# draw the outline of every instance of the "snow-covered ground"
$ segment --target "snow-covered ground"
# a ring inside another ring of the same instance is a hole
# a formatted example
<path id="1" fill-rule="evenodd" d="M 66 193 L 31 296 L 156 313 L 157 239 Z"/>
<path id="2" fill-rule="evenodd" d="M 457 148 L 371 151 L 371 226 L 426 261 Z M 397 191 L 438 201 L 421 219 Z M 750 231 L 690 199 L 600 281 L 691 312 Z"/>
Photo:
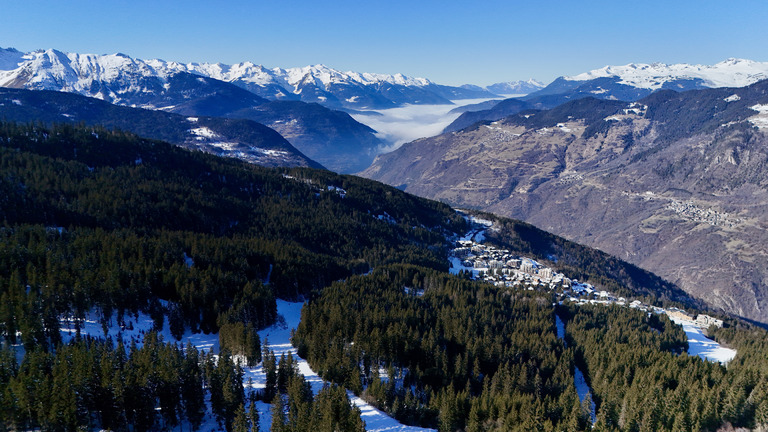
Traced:
<path id="1" fill-rule="evenodd" d="M 266 341 L 278 360 L 283 355 L 291 354 L 297 361 L 300 372 L 310 384 L 315 395 L 326 383 L 311 369 L 306 360 L 299 358 L 296 349 L 290 345 L 290 332 L 298 326 L 303 303 L 295 303 L 277 300 L 277 313 L 284 318 L 277 324 L 259 332 L 262 342 Z M 125 316 L 126 328 L 118 326 L 115 319 L 107 328 L 106 336 L 97 316 L 89 317 L 81 328 L 81 334 L 102 337 L 109 336 L 115 340 L 119 334 L 128 346 L 133 339 L 139 346 L 145 334 L 153 329 L 155 322 L 147 315 Z M 432 431 L 427 429 L 403 425 L 348 391 L 349 400 L 360 408 L 367 431 L 384 432 L 409 432 Z M 218 334 L 197 334 L 187 331 L 178 343 L 185 345 L 189 341 L 199 350 L 208 352 L 212 349 L 215 354 L 219 352 Z M 264 388 L 266 384 L 266 376 L 261 365 L 252 368 L 244 367 L 243 385 L 248 396 L 250 383 L 252 390 Z M 260 418 L 260 430 L 267 431 L 271 428 L 271 418 L 270 405 L 262 402 L 257 402 Z M 65 342 L 72 340 L 76 334 L 74 322 L 64 319 L 61 323 L 62 336 Z M 220 430 L 209 409 L 199 430 L 204 431 Z M 166 342 L 176 342 L 166 322 L 160 333 Z"/>
<path id="2" fill-rule="evenodd" d="M 584 402 L 585 398 L 591 394 L 591 390 L 585 379 L 583 374 L 578 367 L 574 366 L 574 383 L 580 402 Z M 557 337 L 562 340 L 564 340 L 565 332 L 565 327 L 563 322 L 559 316 L 555 315 Z M 590 395 L 590 420 L 593 425 L 596 420 L 596 406 Z"/>
<path id="3" fill-rule="evenodd" d="M 689 323 L 670 317 L 671 320 L 677 324 L 682 326 L 688 338 L 689 349 L 688 354 L 692 356 L 697 356 L 710 361 L 716 361 L 722 364 L 726 364 L 732 360 L 736 355 L 737 351 L 732 349 L 723 347 L 715 341 L 704 336 L 701 329 Z"/>
<path id="4" fill-rule="evenodd" d="M 299 370 L 311 384 L 313 392 L 317 393 L 324 384 L 323 380 L 311 369 L 306 360 L 299 358 L 295 348 L 291 346 L 290 339 L 291 329 L 295 329 L 299 325 L 302 303 L 291 303 L 277 299 L 277 306 L 278 314 L 284 318 L 285 322 L 259 332 L 262 341 L 267 340 L 270 348 L 275 352 L 275 356 L 279 359 L 281 354 L 291 353 L 298 362 Z M 403 425 L 353 394 L 348 392 L 349 399 L 362 411 L 362 419 L 366 422 L 366 431 L 387 432 L 406 432 L 429 431 L 433 430 Z M 245 381 L 251 376 L 254 382 L 263 387 L 265 382 L 265 375 L 259 366 L 246 374 Z M 265 420 L 271 423 L 269 419 L 269 413 L 260 413 L 262 421 L 262 430 L 268 430 Z"/>

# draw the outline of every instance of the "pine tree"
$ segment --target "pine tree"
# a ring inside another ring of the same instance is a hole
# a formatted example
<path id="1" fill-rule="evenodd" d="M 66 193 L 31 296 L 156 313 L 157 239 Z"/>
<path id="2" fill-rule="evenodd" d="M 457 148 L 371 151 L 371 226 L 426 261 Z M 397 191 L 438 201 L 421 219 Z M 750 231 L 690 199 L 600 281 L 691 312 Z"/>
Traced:
<path id="1" fill-rule="evenodd" d="M 256 403 L 255 397 L 252 397 L 250 401 L 248 413 L 249 420 L 251 425 L 251 432 L 260 432 L 260 418 Z"/>
<path id="2" fill-rule="evenodd" d="M 250 432 L 250 420 L 246 414 L 244 406 L 241 403 L 236 409 L 234 418 L 232 423 L 231 432 Z"/>
<path id="3" fill-rule="evenodd" d="M 289 429 L 286 427 L 285 418 L 285 408 L 283 399 L 281 395 L 276 395 L 272 400 L 271 412 L 272 422 L 270 432 L 288 432 Z"/>
<path id="4" fill-rule="evenodd" d="M 264 401 L 268 403 L 272 401 L 273 397 L 277 394 L 278 388 L 278 382 L 277 365 L 276 365 L 274 352 L 268 349 L 267 341 L 265 341 L 264 349 L 265 353 L 262 357 L 263 368 L 265 372 L 266 379 L 265 377 Z"/>
<path id="5" fill-rule="evenodd" d="M 200 364 L 199 351 L 188 341 L 182 366 L 181 379 L 181 397 L 184 409 L 184 413 L 190 424 L 193 430 L 197 430 L 202 422 L 205 411 L 205 394 L 203 386 L 203 378 Z"/>

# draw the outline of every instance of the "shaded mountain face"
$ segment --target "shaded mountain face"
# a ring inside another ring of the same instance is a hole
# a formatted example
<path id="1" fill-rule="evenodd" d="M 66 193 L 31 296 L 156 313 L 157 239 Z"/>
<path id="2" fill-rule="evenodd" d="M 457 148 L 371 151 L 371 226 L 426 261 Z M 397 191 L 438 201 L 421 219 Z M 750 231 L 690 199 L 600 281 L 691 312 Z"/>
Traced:
<path id="1" fill-rule="evenodd" d="M 457 206 L 480 208 L 499 214 L 523 219 L 541 228 L 606 251 L 663 276 L 694 295 L 728 311 L 763 322 L 768 322 L 768 169 L 768 80 L 743 88 L 728 88 L 683 92 L 659 91 L 637 102 L 606 101 L 590 98 L 573 101 L 548 111 L 529 111 L 496 121 L 406 144 L 395 152 L 381 156 L 362 174 L 426 197 L 439 199 Z"/>
<path id="2" fill-rule="evenodd" d="M 175 107 L 173 111 L 188 116 L 210 115 L 238 119 L 248 119 L 267 125 L 278 132 L 297 147 L 300 151 L 329 169 L 342 173 L 357 172 L 369 166 L 383 143 L 375 134 L 375 130 L 358 122 L 345 112 L 332 110 L 318 104 L 307 103 L 298 101 L 273 101 L 258 105 L 243 103 L 215 95 L 195 103 Z"/>
<path id="3" fill-rule="evenodd" d="M 314 155 L 325 167 L 340 172 L 355 172 L 369 166 L 383 142 L 376 137 L 374 130 L 356 121 L 347 114 L 329 109 L 320 105 L 288 100 L 272 102 L 253 93 L 259 72 L 259 68 L 228 67 L 229 75 L 210 65 L 184 65 L 172 62 L 134 59 L 122 54 L 106 55 L 83 55 L 50 50 L 24 54 L 14 50 L 0 50 L 0 87 L 36 90 L 53 90 L 79 94 L 104 100 L 115 104 L 159 110 L 190 116 L 224 117 L 236 119 L 247 119 L 265 123 L 282 134 L 301 152 Z M 426 91 L 426 87 L 440 87 L 425 81 L 391 78 L 394 83 L 388 84 L 387 79 L 380 77 L 379 94 L 397 94 L 405 86 L 415 86 L 415 91 L 427 92 L 422 103 L 451 103 L 434 91 Z M 320 81 L 307 79 L 308 86 Z M 372 83 L 365 88 L 374 89 Z M 306 92 L 314 91 L 307 87 Z"/>
<path id="4" fill-rule="evenodd" d="M 272 167 L 276 166 L 287 167 L 295 166 L 321 168 L 320 164 L 310 159 L 294 147 L 276 131 L 259 123 L 250 120 L 209 117 L 189 117 L 165 112 L 118 106 L 97 99 L 61 92 L 12 89 L 0 89 L 0 118 L 9 121 L 23 122 L 66 123 L 96 125 L 128 131 L 150 138 L 169 142 L 188 149 L 199 150 L 222 156 L 238 158 L 258 165 Z"/>

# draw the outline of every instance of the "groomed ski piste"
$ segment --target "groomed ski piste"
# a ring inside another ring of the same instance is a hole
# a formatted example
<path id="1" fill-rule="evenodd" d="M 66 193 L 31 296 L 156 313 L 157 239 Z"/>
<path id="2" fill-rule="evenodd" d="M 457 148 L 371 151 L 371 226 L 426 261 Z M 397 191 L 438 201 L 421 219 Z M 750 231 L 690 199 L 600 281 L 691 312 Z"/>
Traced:
<path id="1" fill-rule="evenodd" d="M 735 358 L 737 351 L 729 348 L 724 347 L 715 341 L 705 336 L 700 328 L 676 318 L 670 317 L 673 322 L 682 326 L 688 338 L 688 354 L 692 356 L 697 356 L 710 361 L 716 361 L 722 364 L 726 364 Z"/>
<path id="2" fill-rule="evenodd" d="M 298 357 L 296 348 L 292 347 L 290 340 L 291 331 L 298 327 L 303 303 L 277 300 L 277 312 L 282 319 L 278 319 L 278 323 L 259 332 L 262 343 L 266 342 L 277 358 L 290 353 L 297 362 L 299 371 L 310 384 L 315 395 L 327 383 L 312 370 L 307 361 Z M 126 329 L 115 325 L 108 326 L 106 335 L 98 319 L 91 317 L 86 320 L 80 331 L 82 336 L 89 335 L 93 337 L 110 337 L 115 341 L 120 335 L 127 346 L 133 338 L 139 346 L 144 336 L 154 328 L 154 322 L 148 315 L 140 313 L 136 316 L 125 316 Z M 361 411 L 361 416 L 366 425 L 366 430 L 374 432 L 425 432 L 434 430 L 404 425 L 366 402 L 348 390 L 348 397 Z M 159 333 L 166 342 L 175 342 L 185 347 L 189 341 L 200 351 L 219 353 L 218 334 L 191 333 L 188 329 L 180 341 L 173 339 L 167 321 Z M 252 368 L 243 367 L 244 375 L 243 380 L 246 396 L 253 390 L 263 389 L 266 385 L 266 376 L 261 365 Z M 260 421 L 259 426 L 261 431 L 269 431 L 271 427 L 271 405 L 257 400 Z M 76 337 L 74 322 L 63 319 L 60 324 L 64 343 L 67 343 Z M 198 430 L 203 431 L 224 430 L 218 424 L 208 406 L 204 421 Z"/>

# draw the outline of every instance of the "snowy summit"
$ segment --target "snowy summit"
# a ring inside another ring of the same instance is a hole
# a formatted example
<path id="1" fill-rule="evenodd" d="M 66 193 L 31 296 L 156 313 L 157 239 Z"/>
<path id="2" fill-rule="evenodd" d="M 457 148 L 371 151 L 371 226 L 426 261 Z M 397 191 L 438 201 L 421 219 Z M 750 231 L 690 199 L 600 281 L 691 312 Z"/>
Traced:
<path id="1" fill-rule="evenodd" d="M 563 78 L 570 81 L 586 81 L 598 78 L 618 77 L 622 80 L 618 83 L 646 89 L 659 90 L 666 82 L 678 80 L 701 80 L 704 87 L 741 87 L 749 85 L 768 77 L 768 62 L 758 62 L 750 60 L 732 58 L 713 65 L 668 64 L 658 63 L 649 64 L 633 63 L 622 66 L 607 66 L 584 73 Z"/>

